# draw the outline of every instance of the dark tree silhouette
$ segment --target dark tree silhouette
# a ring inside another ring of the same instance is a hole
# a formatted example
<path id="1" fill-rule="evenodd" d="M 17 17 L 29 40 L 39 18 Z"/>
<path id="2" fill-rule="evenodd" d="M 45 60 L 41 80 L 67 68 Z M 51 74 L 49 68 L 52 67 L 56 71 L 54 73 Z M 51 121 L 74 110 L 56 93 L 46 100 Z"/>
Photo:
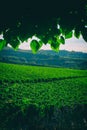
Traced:
<path id="1" fill-rule="evenodd" d="M 39 41 L 33 40 L 32 40 L 30 45 L 33 51 L 33 52 L 37 52 L 38 49 L 44 44 L 45 44 L 49 43 L 52 49 L 57 50 L 59 49 L 59 45 L 62 43 L 63 44 L 65 43 L 65 39 L 70 38 L 71 38 L 73 34 L 74 34 L 76 38 L 79 38 L 81 34 L 86 42 L 87 42 L 87 0 L 41 0 L 13 0 L 15 1 L 10 0 L 6 1 L 4 0 L 0 2 L 0 34 L 4 33 L 3 34 L 4 40 L 0 39 L 0 49 L 1 49 L 9 43 L 13 46 L 12 47 L 16 49 L 20 43 L 28 39 L 28 38 L 32 38 L 34 35 L 40 39 Z"/>

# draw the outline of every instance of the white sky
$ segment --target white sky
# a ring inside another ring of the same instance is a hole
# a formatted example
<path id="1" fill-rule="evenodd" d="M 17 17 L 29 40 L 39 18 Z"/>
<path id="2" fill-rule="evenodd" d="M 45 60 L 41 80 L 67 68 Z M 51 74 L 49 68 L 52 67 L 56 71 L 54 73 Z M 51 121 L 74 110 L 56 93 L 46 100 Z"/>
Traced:
<path id="1" fill-rule="evenodd" d="M 67 39 L 65 44 L 63 46 L 61 43 L 60 48 L 60 50 L 62 50 L 75 51 L 86 52 L 87 54 L 87 44 L 82 38 L 81 36 L 79 39 L 77 39 L 74 37 L 70 39 Z M 25 42 L 20 45 L 19 48 L 25 50 L 29 50 L 30 48 L 30 43 L 29 45 L 30 41 L 29 39 L 28 42 Z M 41 49 L 48 50 L 50 50 L 51 49 L 49 44 L 45 45 L 43 45 Z"/>

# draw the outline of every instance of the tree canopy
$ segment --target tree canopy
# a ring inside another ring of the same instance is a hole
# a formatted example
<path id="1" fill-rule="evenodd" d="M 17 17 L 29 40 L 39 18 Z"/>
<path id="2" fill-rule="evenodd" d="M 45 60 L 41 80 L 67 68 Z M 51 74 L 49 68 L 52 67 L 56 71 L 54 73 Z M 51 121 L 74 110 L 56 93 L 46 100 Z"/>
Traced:
<path id="1" fill-rule="evenodd" d="M 3 34 L 4 39 L 0 39 L 0 49 L 2 49 L 9 43 L 13 48 L 17 49 L 20 44 L 20 43 L 25 41 L 29 38 L 32 38 L 32 36 L 35 36 L 40 39 L 38 41 L 34 40 L 31 41 L 30 46 L 34 53 L 38 51 L 43 44 L 45 44 L 49 43 L 52 49 L 57 51 L 59 48 L 60 43 L 65 44 L 65 39 L 70 38 L 74 35 L 77 38 L 79 38 L 81 34 L 82 35 L 84 40 L 87 42 L 87 0 L 40 0 L 13 0 L 15 1 L 9 0 L 8 1 L 2 0 L 4 1 L 0 2 L 0 34 Z"/>

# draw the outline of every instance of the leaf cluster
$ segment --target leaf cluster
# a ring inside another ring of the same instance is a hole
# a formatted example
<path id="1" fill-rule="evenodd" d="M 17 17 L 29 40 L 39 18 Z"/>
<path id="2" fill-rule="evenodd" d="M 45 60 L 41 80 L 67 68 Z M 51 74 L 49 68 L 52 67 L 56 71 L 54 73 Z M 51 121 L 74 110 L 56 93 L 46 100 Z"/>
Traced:
<path id="1" fill-rule="evenodd" d="M 20 43 L 25 41 L 29 38 L 31 38 L 34 36 L 38 37 L 40 40 L 39 42 L 34 40 L 35 41 L 31 41 L 30 45 L 33 52 L 35 53 L 40 49 L 43 44 L 45 44 L 49 43 L 52 49 L 56 51 L 58 51 L 61 43 L 63 44 L 65 43 L 65 39 L 70 38 L 74 35 L 77 38 L 79 38 L 81 34 L 82 35 L 84 40 L 87 42 L 87 0 L 81 1 L 83 0 L 71 0 L 73 1 L 67 0 L 51 0 L 53 1 L 47 0 L 42 1 L 38 0 L 33 1 L 31 0 L 22 0 L 16 1 L 18 0 L 13 1 L 9 1 L 7 2 L 4 0 L 1 2 L 0 13 L 1 13 L 0 18 L 0 34 L 3 34 L 4 39 L 2 43 L 2 40 L 0 40 L 0 49 L 1 49 L 9 43 L 13 48 L 17 49 L 20 44 Z"/>

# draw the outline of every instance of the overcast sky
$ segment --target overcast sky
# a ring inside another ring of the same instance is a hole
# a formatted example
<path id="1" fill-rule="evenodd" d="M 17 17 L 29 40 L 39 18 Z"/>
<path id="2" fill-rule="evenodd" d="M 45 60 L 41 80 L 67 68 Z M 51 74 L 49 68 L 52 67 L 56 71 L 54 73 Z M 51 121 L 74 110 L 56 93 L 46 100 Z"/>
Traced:
<path id="1" fill-rule="evenodd" d="M 81 36 L 80 39 L 77 39 L 74 37 L 70 39 L 67 39 L 65 45 L 60 45 L 60 50 L 65 50 L 74 51 L 87 52 L 87 44 L 82 38 Z M 30 41 L 29 39 L 28 42 L 25 42 L 20 45 L 20 49 L 29 50 L 30 48 L 30 43 L 29 45 Z M 40 48 L 46 50 L 51 49 L 49 44 L 45 45 L 42 46 L 44 47 Z"/>

